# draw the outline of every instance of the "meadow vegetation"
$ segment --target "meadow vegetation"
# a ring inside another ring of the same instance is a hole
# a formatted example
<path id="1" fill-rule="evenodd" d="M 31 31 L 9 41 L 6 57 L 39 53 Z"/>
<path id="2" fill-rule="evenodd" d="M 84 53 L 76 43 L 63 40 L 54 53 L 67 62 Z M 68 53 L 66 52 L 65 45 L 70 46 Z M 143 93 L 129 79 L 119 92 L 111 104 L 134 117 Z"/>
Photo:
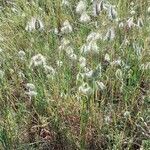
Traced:
<path id="1" fill-rule="evenodd" d="M 150 0 L 1 0 L 0 3 L 0 150 L 149 150 L 150 146 L 150 111 L 149 107 L 150 101 Z"/>

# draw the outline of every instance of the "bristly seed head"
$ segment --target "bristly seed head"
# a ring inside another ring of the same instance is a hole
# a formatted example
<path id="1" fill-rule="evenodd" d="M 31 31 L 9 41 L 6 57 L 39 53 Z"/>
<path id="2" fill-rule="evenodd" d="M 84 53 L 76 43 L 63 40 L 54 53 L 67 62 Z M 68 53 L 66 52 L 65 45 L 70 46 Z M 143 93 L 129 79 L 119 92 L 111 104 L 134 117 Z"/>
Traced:
<path id="1" fill-rule="evenodd" d="M 117 13 L 115 9 L 113 8 L 115 7 L 110 6 L 109 10 L 108 15 L 111 20 L 113 20 L 117 18 Z"/>
<path id="2" fill-rule="evenodd" d="M 68 0 L 62 0 L 62 6 L 69 6 L 70 4 Z"/>
<path id="3" fill-rule="evenodd" d="M 44 25 L 41 19 L 33 17 L 32 17 L 30 21 L 28 21 L 27 26 L 26 24 L 25 30 L 30 32 L 34 30 L 43 30 L 44 29 Z"/>
<path id="4" fill-rule="evenodd" d="M 31 58 L 31 61 L 29 67 L 33 67 L 32 66 L 34 67 L 44 65 L 46 64 L 46 59 L 42 54 L 38 54 L 34 56 Z"/>
<path id="5" fill-rule="evenodd" d="M 104 40 L 111 41 L 115 38 L 115 32 L 113 28 L 109 29 L 108 30 L 105 37 L 104 36 Z"/>
<path id="6" fill-rule="evenodd" d="M 87 84 L 89 83 L 83 83 L 79 88 L 79 93 L 80 93 L 87 96 L 88 94 L 89 96 L 92 92 L 92 88 Z"/>
<path id="7" fill-rule="evenodd" d="M 24 51 L 20 50 L 18 53 L 19 58 L 22 60 L 26 59 L 25 58 L 26 53 Z"/>
<path id="8" fill-rule="evenodd" d="M 81 14 L 86 11 L 86 4 L 85 0 L 80 0 L 77 5 L 76 8 L 76 13 Z"/>
<path id="9" fill-rule="evenodd" d="M 65 20 L 63 24 L 61 29 L 61 33 L 66 34 L 71 33 L 73 30 L 71 25 L 69 21 L 67 20 Z"/>
<path id="10" fill-rule="evenodd" d="M 90 17 L 87 13 L 88 12 L 84 12 L 81 14 L 80 21 L 82 23 L 86 23 L 90 22 L 91 18 Z"/>
<path id="11" fill-rule="evenodd" d="M 31 83 L 27 83 L 26 85 L 27 91 L 24 93 L 26 94 L 30 97 L 36 96 L 37 94 L 36 90 L 35 85 Z"/>

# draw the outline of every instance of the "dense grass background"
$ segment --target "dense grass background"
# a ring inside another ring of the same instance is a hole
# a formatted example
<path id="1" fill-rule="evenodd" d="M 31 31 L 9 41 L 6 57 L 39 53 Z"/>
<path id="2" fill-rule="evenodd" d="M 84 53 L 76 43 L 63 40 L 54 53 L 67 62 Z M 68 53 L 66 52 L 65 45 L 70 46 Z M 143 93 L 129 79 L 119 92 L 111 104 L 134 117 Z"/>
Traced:
<path id="1" fill-rule="evenodd" d="M 150 5 L 149 0 L 114 0 L 104 1 L 104 4 L 115 5 L 115 9 L 117 13 L 117 19 L 110 20 L 106 9 L 99 13 L 95 18 L 92 14 L 93 10 L 92 2 L 87 0 L 87 13 L 91 17 L 91 21 L 87 23 L 83 23 L 79 21 L 80 15 L 76 13 L 76 7 L 79 1 L 77 0 L 68 0 L 69 5 L 62 5 L 62 0 L 28 0 L 2 0 L 0 3 L 0 99 L 0 149 L 9 150 L 40 149 L 73 150 L 77 149 L 88 150 L 148 150 L 150 147 L 149 116 L 150 90 Z M 87 37 L 92 32 L 101 33 L 102 39 L 97 40 L 98 53 L 94 53 L 82 54 L 80 50 L 83 44 L 85 44 Z M 46 58 L 46 64 L 53 67 L 56 75 L 52 75 L 52 70 L 48 72 L 44 70 L 43 65 L 35 66 L 29 66 L 33 59 L 38 53 Z M 83 69 L 80 64 L 79 60 L 82 55 L 86 60 L 86 67 L 92 70 L 96 73 L 89 78 L 82 78 Z M 44 29 L 40 30 L 40 24 L 38 21 L 36 29 L 30 32 L 25 29 L 32 17 L 40 19 L 43 23 Z M 77 59 L 73 60 L 67 56 L 66 52 L 67 46 L 63 45 L 63 38 L 68 39 Z M 61 29 L 65 20 L 69 21 L 73 30 L 71 33 L 61 33 Z M 31 96 L 27 94 L 27 83 L 32 83 L 35 87 L 35 92 L 36 96 Z M 115 33 L 114 39 L 110 40 L 103 40 L 106 34 L 109 29 L 113 29 Z M 85 82 L 90 89 L 87 94 L 80 93 L 80 89 Z M 128 20 L 133 17 L 134 26 L 130 28 Z M 62 62 L 62 66 L 57 65 L 58 60 Z M 102 84 L 100 87 L 95 84 L 99 82 Z M 60 50 L 60 46 L 64 46 L 64 49 Z M 54 32 L 57 28 L 58 33 Z M 138 23 L 141 18 L 142 22 Z M 24 54 L 20 54 L 23 50 Z M 96 68 L 99 64 L 99 69 Z"/>

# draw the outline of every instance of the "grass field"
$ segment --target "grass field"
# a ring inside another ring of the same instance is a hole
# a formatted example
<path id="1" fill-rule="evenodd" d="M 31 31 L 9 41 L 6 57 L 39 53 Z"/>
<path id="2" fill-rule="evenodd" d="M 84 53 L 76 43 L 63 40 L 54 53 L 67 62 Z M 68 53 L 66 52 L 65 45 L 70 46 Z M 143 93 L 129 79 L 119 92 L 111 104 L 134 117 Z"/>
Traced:
<path id="1" fill-rule="evenodd" d="M 142 0 L 77 0 L 1 0 L 0 3 L 0 150 L 150 150 L 150 47 L 150 0 Z"/>

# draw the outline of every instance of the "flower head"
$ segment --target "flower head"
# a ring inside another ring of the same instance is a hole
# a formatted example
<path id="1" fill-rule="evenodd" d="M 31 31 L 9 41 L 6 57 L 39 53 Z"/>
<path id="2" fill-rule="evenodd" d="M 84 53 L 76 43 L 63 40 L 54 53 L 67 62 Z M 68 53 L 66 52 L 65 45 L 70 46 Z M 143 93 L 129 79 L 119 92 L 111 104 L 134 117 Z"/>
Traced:
<path id="1" fill-rule="evenodd" d="M 108 53 L 106 53 L 104 59 L 105 61 L 110 62 L 110 57 Z"/>
<path id="2" fill-rule="evenodd" d="M 87 54 L 90 53 L 97 53 L 95 54 L 99 53 L 99 47 L 97 45 L 96 41 L 90 41 L 89 43 L 85 44 L 81 47 L 81 53 Z"/>
<path id="3" fill-rule="evenodd" d="M 38 95 L 37 94 L 36 90 L 35 85 L 31 83 L 27 83 L 26 85 L 27 91 L 24 93 L 31 97 Z"/>
<path id="4" fill-rule="evenodd" d="M 82 68 L 86 66 L 86 61 L 85 57 L 80 56 L 82 57 L 79 58 L 79 64 L 81 68 Z"/>
<path id="5" fill-rule="evenodd" d="M 113 28 L 109 29 L 108 30 L 105 37 L 104 36 L 104 40 L 106 40 L 110 41 L 114 39 L 115 37 L 115 32 Z"/>
<path id="6" fill-rule="evenodd" d="M 34 66 L 34 67 L 42 65 L 45 65 L 46 63 L 46 59 L 42 54 L 38 54 L 34 56 L 31 58 L 31 61 L 29 67 Z"/>
<path id="7" fill-rule="evenodd" d="M 50 76 L 54 76 L 55 75 L 55 71 L 53 67 L 52 66 L 44 65 L 44 69 L 46 74 Z"/>
<path id="8" fill-rule="evenodd" d="M 20 50 L 18 53 L 19 58 L 22 60 L 24 60 L 26 53 L 24 51 Z"/>
<path id="9" fill-rule="evenodd" d="M 143 27 L 144 25 L 142 18 L 138 18 L 137 25 L 139 27 Z"/>
<path id="10" fill-rule="evenodd" d="M 108 14 L 110 19 L 113 20 L 117 18 L 117 13 L 115 9 L 111 6 L 110 6 Z"/>
<path id="11" fill-rule="evenodd" d="M 90 21 L 91 19 L 89 15 L 85 12 L 84 11 L 81 15 L 80 20 L 80 22 L 85 23 L 91 22 Z"/>
<path id="12" fill-rule="evenodd" d="M 79 88 L 79 93 L 83 94 L 84 95 L 88 95 L 92 93 L 92 88 L 87 84 L 89 83 L 83 83 Z"/>
<path id="13" fill-rule="evenodd" d="M 30 32 L 37 29 L 38 30 L 43 30 L 44 29 L 44 25 L 41 19 L 39 19 L 34 17 L 33 16 L 29 22 L 28 20 L 27 26 L 26 24 L 25 30 Z"/>
<path id="14" fill-rule="evenodd" d="M 88 42 L 93 41 L 94 41 L 98 40 L 102 38 L 100 33 L 95 32 L 91 32 L 87 37 L 86 41 Z"/>
<path id="15" fill-rule="evenodd" d="M 76 8 L 76 13 L 81 14 L 86 11 L 86 2 L 84 0 L 80 0 L 77 5 Z"/>
<path id="16" fill-rule="evenodd" d="M 31 91 L 34 91 L 35 89 L 35 85 L 31 83 L 27 83 L 26 86 L 27 89 Z"/>
<path id="17" fill-rule="evenodd" d="M 65 6 L 69 6 L 70 4 L 68 0 L 62 0 L 62 5 Z"/>
<path id="18" fill-rule="evenodd" d="M 127 25 L 130 29 L 131 28 L 136 26 L 134 22 L 133 21 L 133 17 L 132 17 L 128 19 L 127 21 Z"/>
<path id="19" fill-rule="evenodd" d="M 62 29 L 61 27 L 61 31 L 64 35 L 64 33 L 68 34 L 66 33 L 71 33 L 73 30 L 71 25 L 67 19 L 63 24 Z"/>

